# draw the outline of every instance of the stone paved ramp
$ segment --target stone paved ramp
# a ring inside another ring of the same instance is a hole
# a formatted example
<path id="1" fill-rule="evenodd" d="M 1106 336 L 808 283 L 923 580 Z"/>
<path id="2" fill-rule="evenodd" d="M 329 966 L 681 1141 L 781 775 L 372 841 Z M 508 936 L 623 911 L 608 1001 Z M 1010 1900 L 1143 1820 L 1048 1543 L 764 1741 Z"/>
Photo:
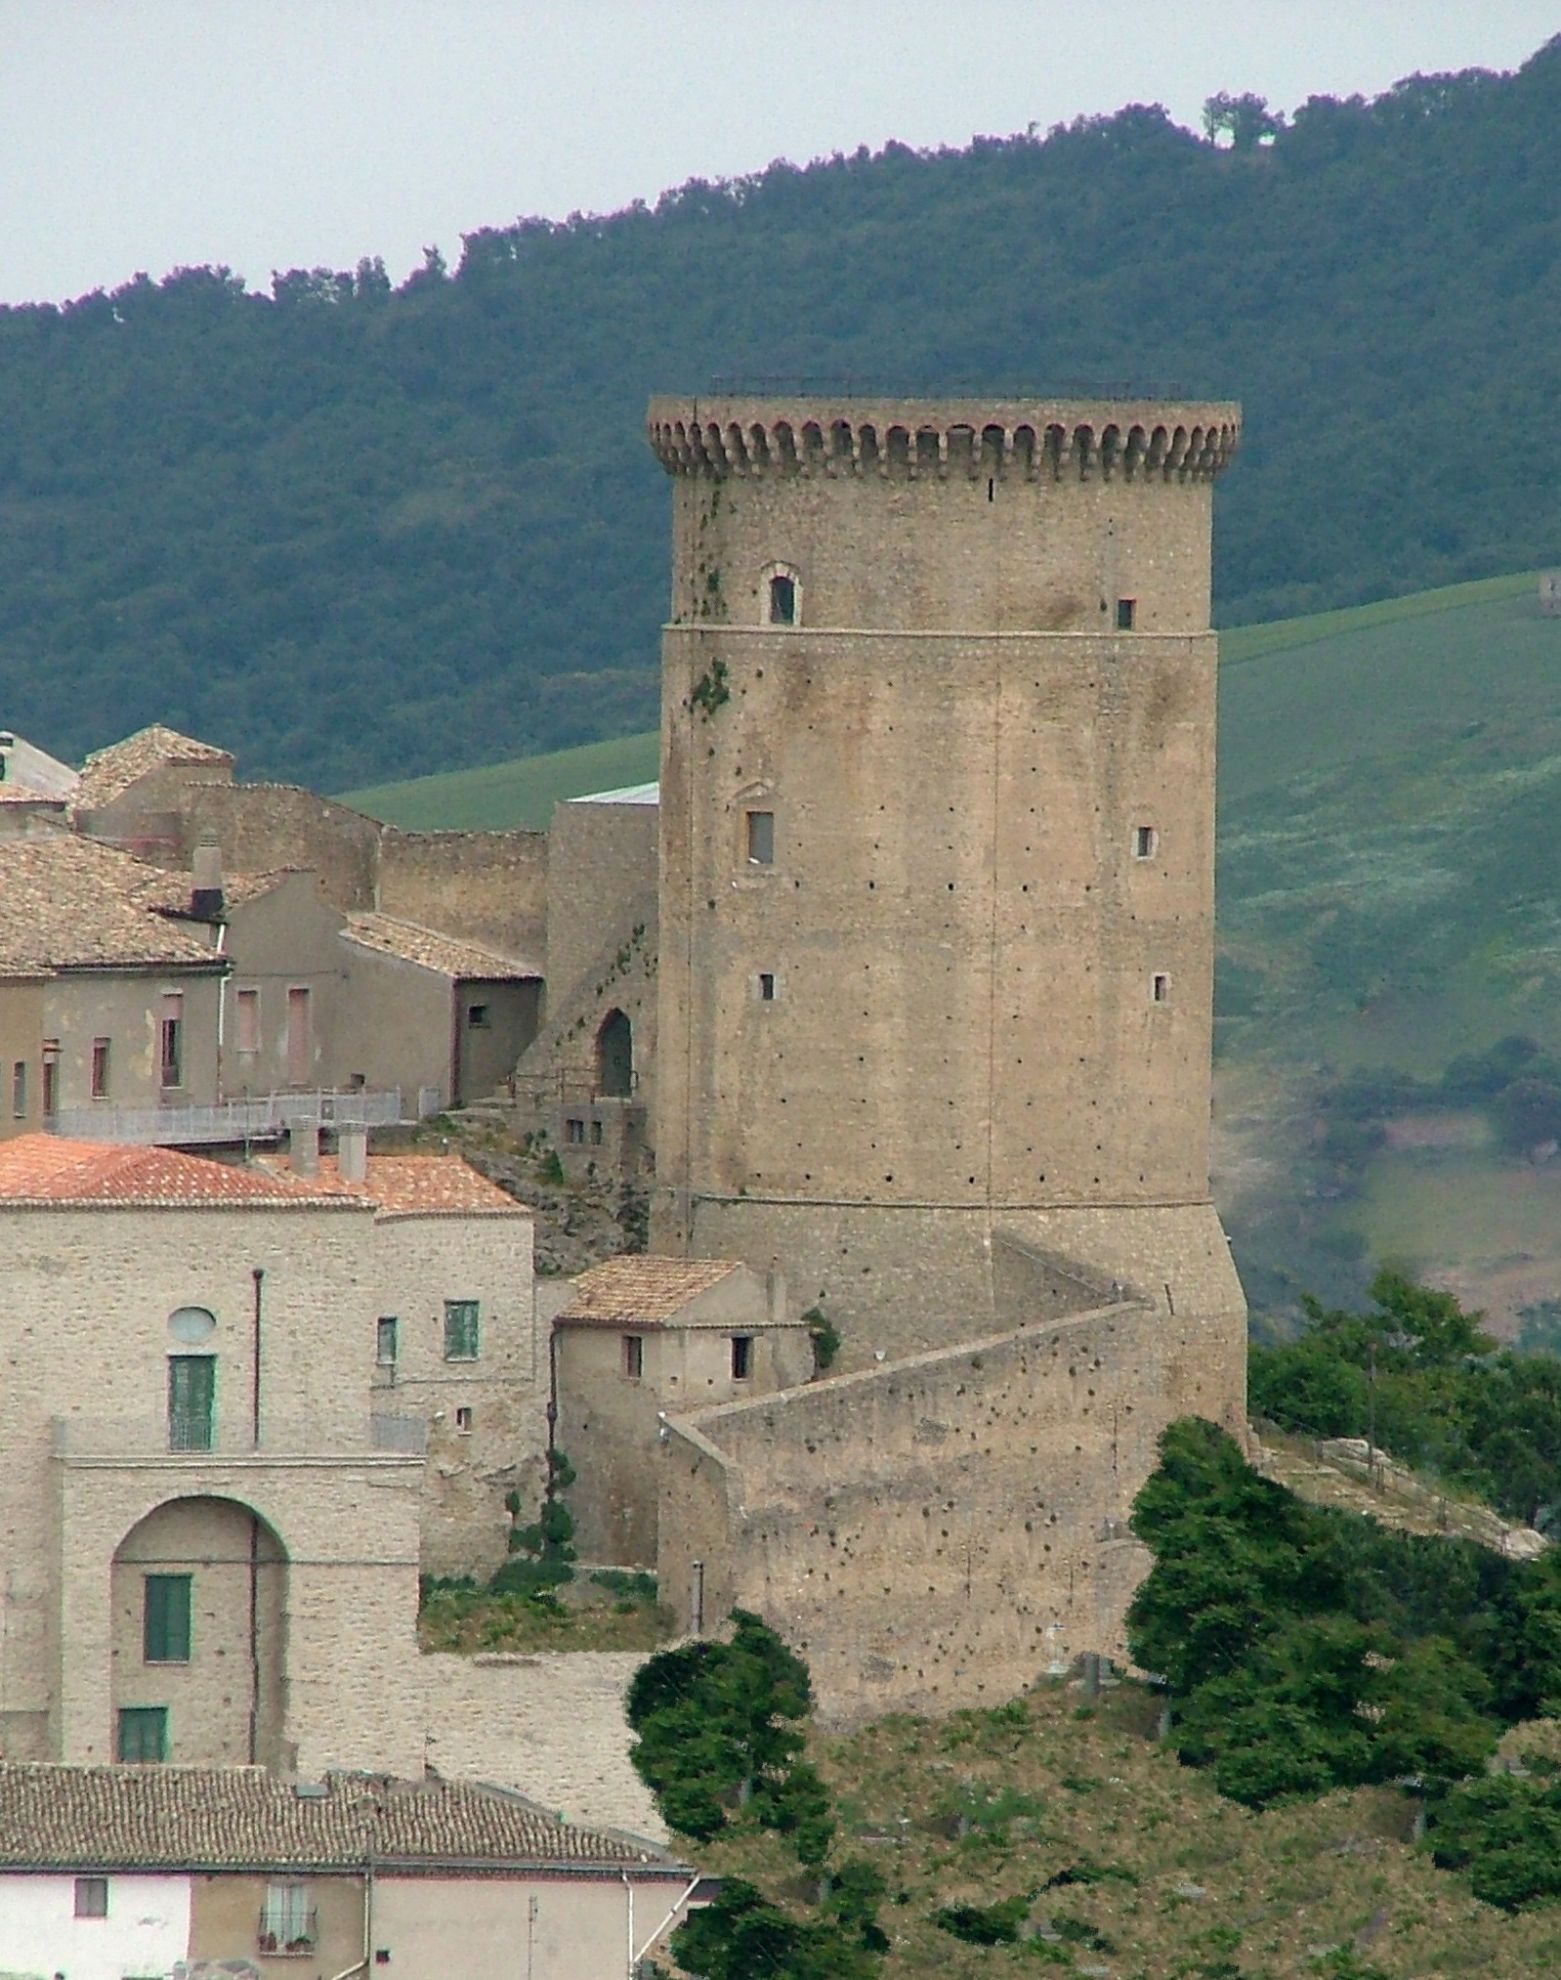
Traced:
<path id="1" fill-rule="evenodd" d="M 571 1822 L 619 1829 L 662 1842 L 668 1836 L 651 1797 L 627 1758 L 632 1738 L 623 1715 L 623 1696 L 631 1676 L 645 1659 L 643 1652 L 578 1652 L 475 1657 L 433 1653 L 422 1658 L 428 1710 L 427 1760 L 442 1776 L 474 1778 L 517 1790 Z"/>

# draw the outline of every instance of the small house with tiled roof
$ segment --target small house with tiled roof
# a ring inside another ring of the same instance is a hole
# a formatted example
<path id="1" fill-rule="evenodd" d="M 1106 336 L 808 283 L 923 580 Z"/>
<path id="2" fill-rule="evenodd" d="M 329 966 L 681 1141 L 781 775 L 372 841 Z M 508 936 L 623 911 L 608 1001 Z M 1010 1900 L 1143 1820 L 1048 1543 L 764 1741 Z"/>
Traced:
<path id="1" fill-rule="evenodd" d="M 437 1086 L 445 1104 L 465 1104 L 492 1094 L 506 1080 L 539 1028 L 544 971 L 539 960 L 516 956 L 397 917 L 367 912 L 348 914 L 341 935 L 360 1051 L 371 1055 L 364 1071 L 372 1083 L 391 1067 L 415 1067 L 418 1084 Z"/>
<path id="2" fill-rule="evenodd" d="M 256 1768 L 0 1766 L 0 1971 L 117 1980 L 124 1974 L 256 1976 L 279 1971 L 336 1976 L 385 1965 L 404 1980 L 445 1980 L 453 1970 L 477 1980 L 511 1974 L 523 1946 L 529 1980 L 599 1980 L 652 1953 L 703 1891 L 693 1869 L 644 1839 L 568 1825 L 517 1794 L 475 1784 L 395 1778 L 376 1771 L 285 1779 Z"/>
<path id="3" fill-rule="evenodd" d="M 588 1559 L 640 1567 L 655 1566 L 658 1528 L 656 1451 L 663 1417 L 672 1412 L 769 1393 L 808 1380 L 815 1369 L 809 1324 L 789 1312 L 783 1279 L 732 1260 L 634 1255 L 609 1258 L 576 1278 L 554 1320 L 558 1377 L 558 1439 L 579 1476 L 569 1495 L 580 1553 Z"/>
<path id="4" fill-rule="evenodd" d="M 546 1356 L 538 1352 L 532 1299 L 530 1214 L 454 1156 L 367 1158 L 360 1131 L 325 1159 L 303 1129 L 291 1163 L 226 1164 L 164 1147 L 31 1134 L 0 1143 L 0 1235 L 7 1289 L 0 1340 L 12 1376 L 0 1386 L 0 1530 L 7 1534 L 8 1629 L 17 1653 L 0 1661 L 0 1759 L 422 1769 L 422 1694 L 414 1631 L 419 1571 L 489 1573 L 505 1555 L 506 1490 L 535 1491 L 545 1437 Z"/>
<path id="5" fill-rule="evenodd" d="M 207 936 L 171 921 L 140 897 L 151 870 L 120 850 L 53 829 L 30 838 L 0 836 L 0 1125 L 0 1136 L 27 1131 L 74 1110 L 207 1104 L 218 1098 L 218 1028 L 228 961 Z"/>
<path id="6" fill-rule="evenodd" d="M 235 759 L 229 751 L 188 736 L 164 724 L 155 723 L 88 755 L 82 766 L 72 806 L 77 830 L 143 854 L 156 854 L 177 843 L 180 796 L 195 784 L 232 784 Z"/>

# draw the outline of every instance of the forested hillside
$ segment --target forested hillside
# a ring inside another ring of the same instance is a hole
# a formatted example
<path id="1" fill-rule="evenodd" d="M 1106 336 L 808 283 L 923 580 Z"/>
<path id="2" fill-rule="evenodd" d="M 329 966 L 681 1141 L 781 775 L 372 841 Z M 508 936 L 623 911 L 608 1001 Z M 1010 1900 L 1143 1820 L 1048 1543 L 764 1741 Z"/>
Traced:
<path id="1" fill-rule="evenodd" d="M 1269 144 L 1221 150 L 1149 108 L 930 156 L 898 146 L 719 186 L 696 183 L 614 217 L 480 231 L 393 292 L 379 268 L 283 275 L 263 295 L 210 268 L 0 317 L 0 721 L 70 755 L 155 717 L 236 746 L 247 769 L 339 787 L 626 733 L 650 722 L 665 558 L 665 491 L 639 433 L 650 390 L 706 385 L 712 374 L 808 374 L 937 391 L 961 382 L 1054 388 L 1117 381 L 1243 398 L 1249 438 L 1222 491 L 1216 584 L 1224 622 L 1278 616 L 1561 559 L 1561 493 L 1544 442 L 1561 399 L 1561 40 L 1515 75 L 1414 78 L 1373 102 L 1312 99 Z"/>

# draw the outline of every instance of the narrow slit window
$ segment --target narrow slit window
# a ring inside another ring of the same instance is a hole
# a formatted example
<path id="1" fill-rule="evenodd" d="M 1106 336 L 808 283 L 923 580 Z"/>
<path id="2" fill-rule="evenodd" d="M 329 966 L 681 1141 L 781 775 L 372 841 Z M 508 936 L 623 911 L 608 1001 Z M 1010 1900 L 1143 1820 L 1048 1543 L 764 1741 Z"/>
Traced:
<path id="1" fill-rule="evenodd" d="M 774 812 L 765 810 L 749 810 L 746 815 L 746 854 L 749 864 L 763 866 L 773 864 L 775 856 Z"/>
<path id="2" fill-rule="evenodd" d="M 28 1111 L 28 1087 L 26 1062 L 21 1060 L 13 1062 L 12 1077 L 12 1107 L 14 1118 L 25 1118 Z"/>
<path id="3" fill-rule="evenodd" d="M 469 1434 L 473 1431 L 474 1419 L 474 1413 L 472 1408 L 468 1406 L 461 1406 L 456 1408 L 455 1417 L 455 1427 L 458 1434 Z"/>
<path id="4" fill-rule="evenodd" d="M 183 997 L 181 993 L 166 993 L 162 1000 L 159 1036 L 160 1058 L 160 1086 L 165 1089 L 179 1089 L 183 1084 Z"/>
<path id="5" fill-rule="evenodd" d="M 751 1336 L 735 1335 L 730 1338 L 732 1380 L 746 1380 L 751 1378 L 753 1340 Z"/>
<path id="6" fill-rule="evenodd" d="M 758 996 L 760 1001 L 770 1002 L 775 1000 L 776 994 L 776 979 L 773 972 L 760 972 L 757 978 Z"/>
<path id="7" fill-rule="evenodd" d="M 100 1037 L 93 1039 L 90 1074 L 90 1096 L 94 1099 L 106 1099 L 110 1094 L 110 1062 L 111 1042 L 109 1038 Z"/>
<path id="8" fill-rule="evenodd" d="M 794 576 L 786 573 L 775 573 L 770 576 L 768 587 L 768 619 L 770 624 L 789 626 L 797 623 L 797 584 Z"/>
<path id="9" fill-rule="evenodd" d="M 1160 1006 L 1170 1002 L 1170 978 L 1168 974 L 1156 972 L 1152 978 L 1152 1001 Z"/>
<path id="10" fill-rule="evenodd" d="M 252 1054 L 258 1052 L 261 1040 L 260 1027 L 260 994 L 257 988 L 240 988 L 235 993 L 236 1048 L 239 1053 Z"/>
<path id="11" fill-rule="evenodd" d="M 1134 857 L 1143 860 L 1153 858 L 1157 852 L 1158 835 L 1155 827 L 1148 825 L 1137 825 L 1134 832 Z"/>
<path id="12" fill-rule="evenodd" d="M 1136 610 L 1136 600 L 1132 598 L 1118 598 L 1116 606 L 1116 628 L 1121 631 L 1134 630 Z"/>
<path id="13" fill-rule="evenodd" d="M 638 1335 L 630 1334 L 622 1337 L 623 1363 L 623 1372 L 628 1379 L 637 1380 L 642 1378 L 644 1369 L 643 1338 Z"/>
<path id="14" fill-rule="evenodd" d="M 398 1342 L 399 1326 L 398 1317 L 384 1316 L 378 1319 L 376 1325 L 376 1363 L 381 1366 L 394 1366 L 398 1358 Z"/>
<path id="15" fill-rule="evenodd" d="M 46 1120 L 53 1120 L 58 1113 L 59 1088 L 60 1045 L 58 1039 L 44 1039 L 43 1044 L 41 1066 L 41 1111 Z"/>

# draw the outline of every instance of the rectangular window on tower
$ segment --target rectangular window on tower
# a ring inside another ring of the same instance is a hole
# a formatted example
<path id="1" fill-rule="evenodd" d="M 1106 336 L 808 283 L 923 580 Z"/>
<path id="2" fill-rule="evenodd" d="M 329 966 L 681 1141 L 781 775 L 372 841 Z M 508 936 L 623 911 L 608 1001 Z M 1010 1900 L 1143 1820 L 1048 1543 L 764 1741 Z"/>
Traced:
<path id="1" fill-rule="evenodd" d="M 1129 598 L 1119 598 L 1116 607 L 1116 626 L 1119 631 L 1134 630 L 1136 611 L 1136 600 Z"/>
<path id="2" fill-rule="evenodd" d="M 772 811 L 751 810 L 746 813 L 746 857 L 750 865 L 766 866 L 773 864 L 775 856 L 774 815 Z"/>

